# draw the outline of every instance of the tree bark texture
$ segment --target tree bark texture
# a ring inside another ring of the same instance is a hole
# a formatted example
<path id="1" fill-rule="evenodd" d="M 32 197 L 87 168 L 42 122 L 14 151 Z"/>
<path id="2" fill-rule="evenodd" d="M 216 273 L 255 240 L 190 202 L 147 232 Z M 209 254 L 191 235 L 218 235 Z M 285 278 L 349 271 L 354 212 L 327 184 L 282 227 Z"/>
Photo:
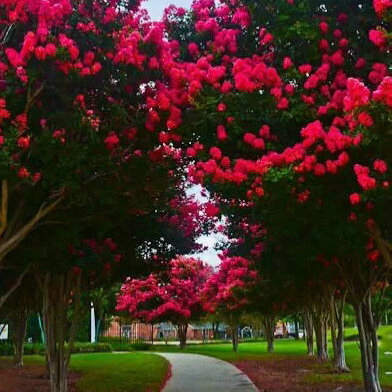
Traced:
<path id="1" fill-rule="evenodd" d="M 310 355 L 314 355 L 314 332 L 312 315 L 310 311 L 309 310 L 305 310 L 303 315 L 304 321 L 304 326 L 306 339 L 307 349 L 307 354 Z"/>
<path id="2" fill-rule="evenodd" d="M 51 392 L 68 392 L 68 370 L 72 350 L 76 332 L 77 321 L 80 309 L 81 277 L 80 273 L 76 275 L 71 272 L 60 275 L 50 272 L 46 273 L 43 285 L 43 321 L 46 345 Z M 67 312 L 72 305 L 74 312 L 72 320 L 68 320 L 67 316 Z"/>
<path id="3" fill-rule="evenodd" d="M 267 343 L 267 352 L 271 354 L 274 350 L 274 335 L 276 324 L 276 317 L 273 315 L 265 315 L 262 320 L 263 330 Z"/>

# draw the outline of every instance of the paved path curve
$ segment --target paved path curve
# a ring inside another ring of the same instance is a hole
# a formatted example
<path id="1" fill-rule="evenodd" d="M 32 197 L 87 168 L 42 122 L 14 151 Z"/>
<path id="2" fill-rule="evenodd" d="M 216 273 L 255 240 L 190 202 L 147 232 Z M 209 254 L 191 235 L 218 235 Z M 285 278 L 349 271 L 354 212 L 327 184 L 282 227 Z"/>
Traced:
<path id="1" fill-rule="evenodd" d="M 162 392 L 257 392 L 257 389 L 251 381 L 246 375 L 233 365 L 225 361 L 203 355 L 193 354 L 163 353 L 155 353 L 164 357 L 171 363 L 172 369 L 172 376 L 168 381 Z"/>

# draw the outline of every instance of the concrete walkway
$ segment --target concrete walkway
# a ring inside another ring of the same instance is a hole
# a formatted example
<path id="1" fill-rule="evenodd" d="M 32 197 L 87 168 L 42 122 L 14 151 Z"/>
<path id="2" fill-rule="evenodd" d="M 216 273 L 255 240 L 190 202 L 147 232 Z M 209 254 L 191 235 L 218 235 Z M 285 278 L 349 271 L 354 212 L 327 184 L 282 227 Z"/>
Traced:
<path id="1" fill-rule="evenodd" d="M 162 392 L 257 392 L 257 389 L 248 377 L 236 367 L 227 362 L 211 357 L 195 354 L 161 353 L 154 353 L 164 357 L 171 363 L 172 369 L 172 376 L 168 381 Z"/>

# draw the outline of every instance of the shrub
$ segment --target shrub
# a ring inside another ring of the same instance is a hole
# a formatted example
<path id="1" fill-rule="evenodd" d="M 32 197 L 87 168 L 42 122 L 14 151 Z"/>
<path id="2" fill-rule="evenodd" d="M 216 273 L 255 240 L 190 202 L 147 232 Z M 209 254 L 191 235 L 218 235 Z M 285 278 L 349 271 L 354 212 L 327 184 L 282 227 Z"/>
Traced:
<path id="1" fill-rule="evenodd" d="M 45 353 L 45 348 L 43 344 L 41 343 L 26 343 L 24 347 L 24 355 L 44 355 Z"/>
<path id="2" fill-rule="evenodd" d="M 93 353 L 112 352 L 113 350 L 112 346 L 108 343 L 85 343 L 75 342 L 73 348 L 72 353 Z M 24 355 L 45 355 L 45 346 L 41 343 L 26 343 L 24 347 Z M 12 343 L 8 341 L 0 343 L 0 356 L 13 356 L 14 352 Z"/>
<path id="3" fill-rule="evenodd" d="M 108 352 L 112 352 L 113 350 L 112 346 L 108 343 L 82 343 L 76 342 L 73 348 L 72 353 L 87 353 Z"/>
<path id="4" fill-rule="evenodd" d="M 115 351 L 131 351 L 133 350 L 132 345 L 132 343 L 126 340 L 118 338 L 119 337 L 103 337 L 99 340 L 103 343 L 107 343 L 111 345 L 114 352 Z"/>
<path id="5" fill-rule="evenodd" d="M 144 341 L 140 341 L 132 342 L 122 338 L 116 337 L 101 337 L 101 342 L 109 343 L 112 347 L 114 351 L 149 351 L 152 345 L 151 344 Z"/>
<path id="6" fill-rule="evenodd" d="M 138 351 L 149 351 L 151 349 L 152 345 L 144 342 L 138 342 L 130 344 L 130 346 L 133 350 Z"/>
<path id="7" fill-rule="evenodd" d="M 0 356 L 9 356 L 14 354 L 13 346 L 10 342 L 6 341 L 2 341 L 1 343 L 0 341 Z"/>

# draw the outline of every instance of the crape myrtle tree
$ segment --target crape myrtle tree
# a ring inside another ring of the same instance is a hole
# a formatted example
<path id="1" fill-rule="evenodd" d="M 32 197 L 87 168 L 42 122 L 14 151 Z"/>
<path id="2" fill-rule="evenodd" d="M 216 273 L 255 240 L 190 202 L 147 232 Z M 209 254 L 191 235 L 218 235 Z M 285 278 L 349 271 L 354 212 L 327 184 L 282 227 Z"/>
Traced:
<path id="1" fill-rule="evenodd" d="M 104 287 L 110 284 L 111 276 L 115 266 L 122 261 L 122 255 L 119 251 L 115 242 L 110 238 L 101 239 L 91 238 L 86 238 L 76 244 L 68 245 L 60 242 L 60 238 L 53 236 L 56 243 L 46 246 L 37 246 L 42 251 L 49 251 L 44 260 L 35 260 L 36 268 L 36 280 L 42 292 L 43 301 L 42 308 L 42 316 L 46 350 L 47 370 L 49 375 L 51 391 L 67 391 L 69 363 L 81 314 L 82 294 L 96 287 Z M 48 259 L 55 257 L 55 263 L 48 265 Z"/>
<path id="2" fill-rule="evenodd" d="M 148 192 L 151 176 L 141 177 L 145 167 L 161 161 L 165 155 L 175 153 L 167 146 L 156 147 L 161 143 L 170 141 L 170 129 L 175 128 L 181 121 L 176 105 L 184 99 L 178 86 L 161 70 L 168 69 L 176 54 L 176 44 L 162 40 L 163 27 L 148 21 L 146 17 L 136 12 L 140 1 L 124 1 L 19 0 L 2 2 L 0 9 L 1 50 L 0 54 L 1 188 L 0 260 L 2 265 L 6 255 L 17 246 L 36 225 L 60 206 L 86 203 L 95 194 L 89 190 L 105 178 L 107 186 L 115 180 L 120 167 L 126 165 L 130 173 L 130 184 L 141 178 Z M 150 96 L 155 96 L 158 91 L 165 91 L 159 95 L 159 107 L 169 110 L 171 114 L 160 117 L 150 101 Z M 158 125 L 167 132 L 159 134 Z"/>
<path id="3" fill-rule="evenodd" d="M 177 330 L 181 348 L 184 348 L 186 344 L 188 326 L 190 321 L 197 321 L 203 314 L 203 306 L 201 297 L 201 293 L 207 280 L 212 273 L 212 267 L 205 264 L 200 260 L 188 257 L 179 256 L 170 261 L 168 270 L 159 274 L 154 272 L 144 279 L 128 279 L 123 285 L 117 299 L 117 311 L 127 311 L 132 318 L 142 322 L 155 324 L 163 321 L 170 322 L 175 326 Z"/>
<path id="4" fill-rule="evenodd" d="M 330 325 L 334 352 L 335 369 L 339 372 L 347 371 L 344 355 L 343 344 L 343 311 L 346 294 L 346 288 L 340 276 L 340 271 L 334 265 L 320 256 L 314 261 L 312 257 L 318 248 L 307 246 L 308 230 L 305 226 L 300 231 L 295 219 L 290 221 L 290 210 L 292 206 L 282 199 L 282 204 L 270 205 L 264 204 L 262 207 L 264 211 L 259 211 L 255 216 L 263 217 L 265 224 L 272 229 L 262 238 L 256 236 L 251 243 L 253 255 L 260 246 L 262 246 L 258 265 L 267 283 L 264 290 L 268 304 L 268 294 L 277 291 L 270 301 L 271 302 L 280 300 L 286 314 L 291 310 L 303 311 L 306 315 L 308 324 L 312 324 L 308 329 L 308 353 L 312 353 L 313 349 L 312 339 L 314 327 L 316 333 L 317 353 L 317 358 L 322 361 L 328 360 L 327 337 L 327 330 Z M 275 219 L 270 221 L 269 215 L 266 211 L 275 208 L 279 208 L 280 213 L 275 212 L 271 214 Z M 290 298 L 295 298 L 295 303 L 290 303 Z M 266 302 L 262 299 L 260 303 Z M 313 240 L 312 245 L 317 241 Z"/>
<path id="5" fill-rule="evenodd" d="M 236 186 L 242 195 L 237 201 L 269 206 L 270 220 L 266 224 L 268 231 L 273 229 L 268 223 L 273 221 L 275 199 L 286 198 L 281 202 L 291 206 L 291 214 L 303 229 L 307 229 L 314 245 L 304 262 L 315 263 L 319 256 L 336 261 L 356 312 L 360 335 L 364 383 L 366 391 L 379 391 L 377 338 L 370 297 L 374 286 L 390 266 L 389 223 L 385 217 L 390 209 L 389 167 L 390 91 L 391 80 L 387 66 L 390 62 L 389 38 L 386 29 L 390 14 L 390 3 L 381 1 L 320 2 L 314 1 L 280 1 L 276 2 L 228 1 L 215 7 L 211 0 L 193 2 L 192 17 L 174 7 L 166 16 L 167 30 L 175 37 L 181 37 L 183 62 L 178 68 L 177 77 L 194 92 L 193 109 L 185 112 L 191 126 L 181 127 L 178 132 L 192 143 L 186 153 L 197 162 L 190 171 L 191 176 L 228 200 L 228 189 Z M 290 197 L 296 203 L 288 203 Z"/>
<path id="6" fill-rule="evenodd" d="M 33 269 L 44 299 L 42 312 L 47 350 L 48 369 L 53 391 L 66 390 L 69 361 L 82 306 L 82 293 L 88 294 L 98 290 L 107 290 L 116 282 L 122 281 L 125 276 L 138 276 L 148 271 L 161 270 L 172 255 L 179 251 L 190 252 L 197 250 L 194 240 L 203 228 L 195 226 L 194 222 L 202 220 L 198 206 L 191 208 L 192 214 L 185 209 L 188 200 L 190 205 L 196 201 L 187 199 L 185 189 L 181 186 L 176 186 L 177 180 L 174 175 L 166 176 L 168 168 L 163 165 L 145 166 L 144 174 L 151 177 L 154 172 L 157 180 L 148 182 L 148 189 L 144 189 L 147 181 L 139 181 L 131 186 L 129 180 L 121 177 L 122 170 L 118 172 L 119 182 L 100 180 L 96 187 L 90 187 L 88 195 L 93 194 L 88 201 L 71 207 L 63 205 L 54 211 L 51 217 L 44 219 L 26 239 L 23 247 L 18 247 L 6 257 L 6 261 L 14 265 L 11 258 L 33 264 Z M 195 233 L 184 232 L 170 219 L 178 214 L 178 209 L 168 202 L 173 199 L 173 195 L 182 196 L 184 203 L 181 222 L 188 221 L 195 229 Z M 116 243 L 109 235 L 115 234 Z M 151 262 L 147 262 L 148 253 L 151 257 Z"/>
<path id="7" fill-rule="evenodd" d="M 231 201 L 230 203 L 222 203 L 221 210 L 228 218 L 228 222 L 226 226 L 227 233 L 232 239 L 228 248 L 226 254 L 231 257 L 241 256 L 244 260 L 252 260 L 252 268 L 257 270 L 262 279 L 257 279 L 249 285 L 248 290 L 246 294 L 248 303 L 247 308 L 248 311 L 252 310 L 255 314 L 259 314 L 264 336 L 267 342 L 267 351 L 271 353 L 274 349 L 274 336 L 277 318 L 281 314 L 286 306 L 285 298 L 286 290 L 286 285 L 281 285 L 282 277 L 281 272 L 276 274 L 276 256 L 275 254 L 272 270 L 268 270 L 267 264 L 265 259 L 266 255 L 264 242 L 266 231 L 264 226 L 256 222 L 252 222 L 252 218 L 249 214 L 249 206 L 245 203 L 236 204 Z M 274 281 L 277 276 L 278 280 Z"/>
<path id="8" fill-rule="evenodd" d="M 318 258 L 316 263 L 309 263 L 309 256 L 306 244 L 303 240 L 307 234 L 295 229 L 298 235 L 294 236 L 295 224 L 295 220 L 289 220 L 294 226 L 287 225 L 288 216 L 283 198 L 281 205 L 276 205 L 282 215 L 273 212 L 274 221 L 270 222 L 265 210 L 269 207 L 265 202 L 259 212 L 254 206 L 250 207 L 244 203 L 236 207 L 232 205 L 222 208 L 223 213 L 229 212 L 229 230 L 232 236 L 239 237 L 236 242 L 231 244 L 230 254 L 251 255 L 263 279 L 257 289 L 258 296 L 250 299 L 255 309 L 264 315 L 266 336 L 271 351 L 273 346 L 273 334 L 276 317 L 286 315 L 292 312 L 304 312 L 309 325 L 307 329 L 308 335 L 308 353 L 313 354 L 313 323 L 316 329 L 317 357 L 320 361 L 328 360 L 327 335 L 328 326 L 330 325 L 334 352 L 335 369 L 340 372 L 347 371 L 343 347 L 343 310 L 346 294 L 346 290 L 336 268 L 327 268 L 330 263 L 322 258 Z M 273 227 L 272 231 L 267 231 L 265 223 Z M 258 219 L 265 220 L 263 225 L 257 223 Z M 310 252 L 314 252 L 316 248 L 311 248 Z"/>
<path id="9" fill-rule="evenodd" d="M 252 289 L 257 285 L 258 275 L 251 261 L 239 256 L 231 257 L 227 257 L 221 254 L 221 262 L 217 271 L 208 279 L 202 292 L 204 307 L 209 313 L 215 313 L 227 323 L 231 329 L 233 351 L 238 351 L 238 330 L 241 319 L 249 303 L 248 297 Z"/>

